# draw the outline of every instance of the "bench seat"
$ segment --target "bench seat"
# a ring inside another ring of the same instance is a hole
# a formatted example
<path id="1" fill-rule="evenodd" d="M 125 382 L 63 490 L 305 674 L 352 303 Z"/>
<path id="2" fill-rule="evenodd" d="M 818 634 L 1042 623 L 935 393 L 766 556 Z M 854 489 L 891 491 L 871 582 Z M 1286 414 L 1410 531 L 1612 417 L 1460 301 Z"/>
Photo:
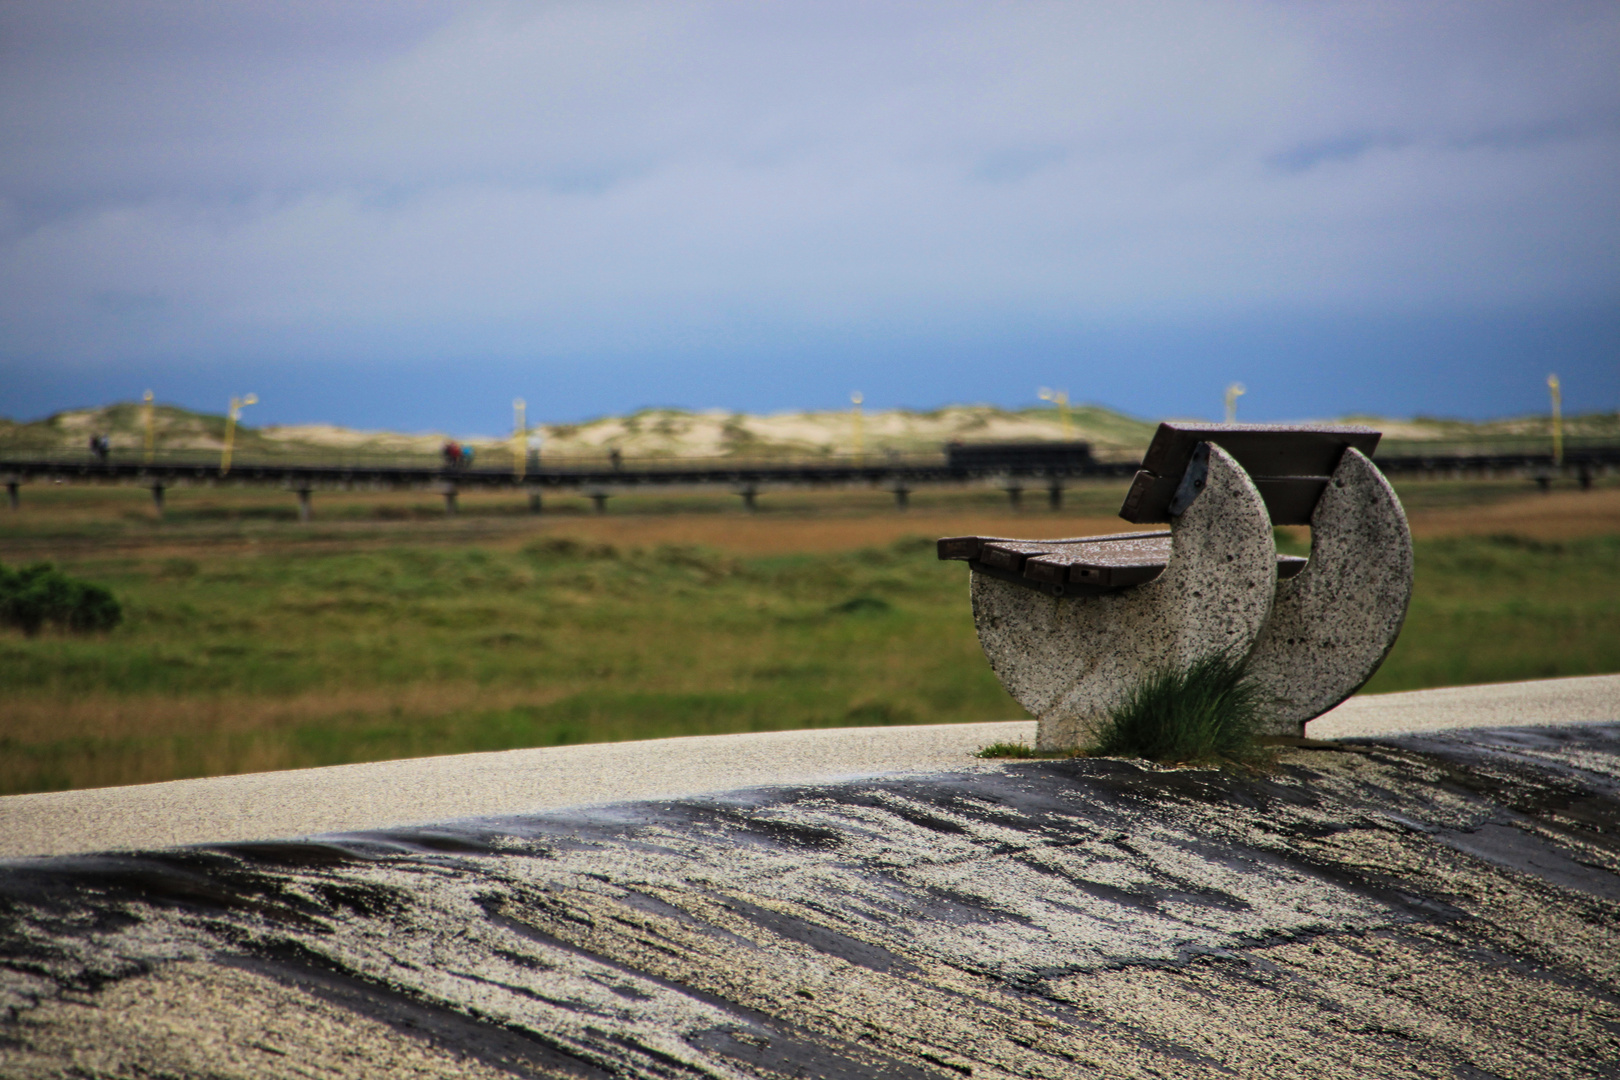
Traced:
<path id="1" fill-rule="evenodd" d="M 1037 541 L 975 536 L 950 537 L 938 540 L 938 558 L 970 562 L 975 570 L 1059 595 L 1095 591 L 1112 591 L 1154 580 L 1168 565 L 1172 538 L 1170 531 L 1149 531 L 1079 538 Z M 1278 578 L 1288 578 L 1302 570 L 1308 561 L 1300 556 L 1278 555 Z"/>

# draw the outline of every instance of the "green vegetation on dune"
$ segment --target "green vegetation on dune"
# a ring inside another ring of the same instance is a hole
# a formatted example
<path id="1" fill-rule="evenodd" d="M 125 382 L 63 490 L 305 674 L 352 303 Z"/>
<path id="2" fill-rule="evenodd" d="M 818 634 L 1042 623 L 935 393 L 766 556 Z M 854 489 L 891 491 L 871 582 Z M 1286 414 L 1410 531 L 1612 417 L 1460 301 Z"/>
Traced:
<path id="1" fill-rule="evenodd" d="M 0 791 L 19 792 L 511 747 L 785 728 L 1017 719 L 1023 715 L 990 673 L 973 633 L 962 566 L 935 561 L 930 539 L 847 553 L 738 557 L 686 546 L 626 550 L 556 537 L 499 550 L 400 540 L 375 551 L 349 547 L 85 556 L 63 563 L 72 574 L 110 587 L 124 607 L 123 625 L 95 637 L 0 630 Z M 1620 536 L 1551 544 L 1506 537 L 1419 541 L 1416 596 L 1402 638 L 1369 691 L 1620 671 Z"/>
<path id="2" fill-rule="evenodd" d="M 615 450 L 631 462 L 722 457 L 765 460 L 816 460 L 855 453 L 855 415 L 845 410 L 751 414 L 652 408 L 574 423 L 536 424 L 547 462 L 602 461 Z M 860 443 L 865 455 L 938 455 L 949 441 L 1042 441 L 1067 437 L 1089 441 L 1100 457 L 1123 461 L 1141 455 L 1158 424 L 1099 405 L 1081 403 L 1069 408 L 1065 425 L 1056 407 L 1007 408 L 985 404 L 951 405 L 927 410 L 875 409 L 862 413 Z M 250 408 L 234 431 L 236 462 L 300 460 L 431 465 L 439 462 L 445 434 L 353 430 L 322 424 L 260 428 L 251 423 L 259 414 Z M 25 423 L 0 418 L 0 456 L 86 457 L 91 434 L 109 436 L 113 460 L 137 460 L 145 454 L 147 411 L 141 403 L 126 402 L 102 407 L 70 410 Z M 1496 452 L 1549 453 L 1550 417 L 1530 415 L 1489 421 L 1346 417 L 1384 431 L 1380 455 Z M 225 416 L 157 404 L 152 415 L 153 450 L 162 461 L 203 461 L 219 455 L 228 425 Z M 1595 413 L 1564 417 L 1565 448 L 1571 451 L 1620 439 L 1620 413 Z M 482 467 L 510 465 L 513 451 L 504 415 L 490 416 L 489 436 L 457 438 L 474 448 Z"/>
<path id="3" fill-rule="evenodd" d="M 600 460 L 615 450 L 630 460 L 665 461 L 690 457 L 726 457 L 767 460 L 816 459 L 856 453 L 854 414 L 843 410 L 762 415 L 655 408 L 581 422 L 536 425 L 547 461 Z M 1066 432 L 1054 408 L 1013 410 L 987 405 L 968 405 L 929 410 L 871 410 L 862 415 L 860 443 L 864 454 L 938 455 L 951 440 L 1037 440 L 1062 438 Z M 433 464 L 438 461 L 445 435 L 358 431 L 327 425 L 256 428 L 249 413 L 235 429 L 234 442 L 237 463 L 297 459 Z M 0 457 L 38 455 L 58 457 L 87 455 L 91 434 L 108 436 L 114 460 L 130 460 L 145 455 L 147 411 L 140 403 L 121 403 L 100 408 L 71 410 L 22 424 L 0 418 Z M 153 449 L 158 461 L 203 460 L 223 448 L 227 418 L 158 404 L 152 414 Z M 1071 409 L 1068 437 L 1088 439 L 1098 450 L 1140 454 L 1156 425 L 1097 405 Z M 509 465 L 513 448 L 507 435 L 459 439 L 476 450 L 484 467 Z"/>

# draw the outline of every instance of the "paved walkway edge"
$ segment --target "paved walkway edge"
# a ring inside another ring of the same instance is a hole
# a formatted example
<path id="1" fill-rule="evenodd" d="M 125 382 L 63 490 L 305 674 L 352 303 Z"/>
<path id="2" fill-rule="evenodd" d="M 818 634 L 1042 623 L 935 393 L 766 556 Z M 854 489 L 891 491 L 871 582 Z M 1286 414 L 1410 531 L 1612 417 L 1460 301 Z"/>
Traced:
<path id="1" fill-rule="evenodd" d="M 1034 741 L 1034 721 L 996 723 L 828 729 L 696 737 L 436 757 L 0 798 L 0 859 L 270 839 L 425 824 L 471 817 L 532 813 L 561 807 L 680 796 L 761 786 L 992 767 L 972 756 L 976 750 L 996 741 Z M 1445 729 L 1620 721 L 1620 674 L 1355 697 L 1309 725 L 1310 736 L 1331 739 Z"/>

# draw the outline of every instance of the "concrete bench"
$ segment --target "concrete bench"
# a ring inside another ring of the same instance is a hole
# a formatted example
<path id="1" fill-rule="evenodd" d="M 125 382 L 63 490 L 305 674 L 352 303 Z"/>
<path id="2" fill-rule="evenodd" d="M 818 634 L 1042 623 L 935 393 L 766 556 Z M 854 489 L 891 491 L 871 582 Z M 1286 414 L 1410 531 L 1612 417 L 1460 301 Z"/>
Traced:
<path id="1" fill-rule="evenodd" d="M 1392 489 L 1370 460 L 1379 432 L 1350 426 L 1197 425 L 1161 424 L 1119 514 L 1134 524 L 1169 523 L 1170 529 L 1046 541 L 977 536 L 948 537 L 938 541 L 939 558 L 969 563 L 975 621 L 988 658 L 1010 693 L 1040 720 L 1039 746 L 1049 750 L 1080 743 L 1146 674 L 1218 653 L 1243 659 L 1263 692 L 1267 731 L 1292 734 L 1354 692 L 1373 674 L 1397 636 L 1411 594 L 1411 544 L 1405 516 Z M 1276 525 L 1311 525 L 1311 558 L 1277 554 L 1272 531 Z"/>

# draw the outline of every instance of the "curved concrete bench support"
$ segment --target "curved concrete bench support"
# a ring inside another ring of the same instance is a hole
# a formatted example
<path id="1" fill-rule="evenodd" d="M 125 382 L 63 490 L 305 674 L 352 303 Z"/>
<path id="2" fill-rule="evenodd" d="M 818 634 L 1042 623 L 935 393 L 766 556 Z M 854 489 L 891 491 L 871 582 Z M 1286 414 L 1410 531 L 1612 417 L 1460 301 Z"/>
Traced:
<path id="1" fill-rule="evenodd" d="M 1248 660 L 1249 675 L 1263 688 L 1266 733 L 1300 735 L 1306 723 L 1347 699 L 1368 680 L 1384 660 L 1400 632 L 1411 596 L 1413 572 L 1412 542 L 1406 516 L 1390 484 L 1365 455 L 1349 447 L 1323 493 L 1312 515 L 1312 554 L 1303 572 L 1279 583 L 1271 615 Z"/>
<path id="2" fill-rule="evenodd" d="M 1203 487 L 1172 522 L 1170 559 L 1163 573 L 1143 585 L 1103 594 L 1056 597 L 974 570 L 971 580 L 972 605 L 980 641 L 994 671 L 1012 696 L 1039 720 L 1038 746 L 1044 750 L 1077 746 L 1143 677 L 1164 667 L 1183 667 L 1215 652 L 1241 657 L 1252 649 L 1270 614 L 1277 588 L 1276 555 L 1267 508 L 1250 476 L 1225 451 L 1211 444 Z"/>

